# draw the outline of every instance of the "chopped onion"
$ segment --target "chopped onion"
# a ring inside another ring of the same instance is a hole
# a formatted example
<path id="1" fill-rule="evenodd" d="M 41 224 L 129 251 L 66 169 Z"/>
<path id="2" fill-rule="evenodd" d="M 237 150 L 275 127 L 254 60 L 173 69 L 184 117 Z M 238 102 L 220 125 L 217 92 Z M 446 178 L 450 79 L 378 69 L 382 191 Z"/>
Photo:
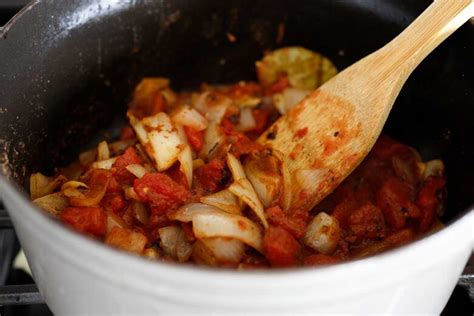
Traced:
<path id="1" fill-rule="evenodd" d="M 86 189 L 90 188 L 84 183 L 79 181 L 67 181 L 69 182 L 65 182 L 61 187 L 61 191 L 63 191 L 69 188 L 77 189 L 78 188 L 82 188 Z"/>
<path id="2" fill-rule="evenodd" d="M 231 214 L 222 211 L 218 211 L 213 214 L 196 214 L 193 218 L 193 230 L 196 238 L 200 239 L 204 238 L 223 237 L 235 238 L 249 245 L 262 253 L 262 238 L 258 226 L 247 218 L 239 215 Z"/>
<path id="3" fill-rule="evenodd" d="M 124 194 L 125 198 L 129 200 L 131 199 L 136 200 L 140 200 L 140 199 L 135 191 L 133 187 L 125 187 L 124 190 Z"/>
<path id="4" fill-rule="evenodd" d="M 280 152 L 272 148 L 272 155 L 279 159 L 280 163 L 281 171 L 283 182 L 283 198 L 281 204 L 282 209 L 286 211 L 290 210 L 292 199 L 292 183 L 291 174 L 288 167 L 288 162 L 286 156 Z"/>
<path id="5" fill-rule="evenodd" d="M 131 125 L 135 132 L 139 141 L 144 145 L 148 142 L 148 136 L 144 126 L 139 119 L 134 116 L 131 112 L 127 112 L 127 116 Z"/>
<path id="6" fill-rule="evenodd" d="M 195 103 L 194 106 L 199 112 L 204 114 L 209 121 L 219 124 L 227 111 L 228 107 L 232 106 L 232 100 L 228 97 L 222 94 L 215 92 L 211 91 L 207 91 L 201 94 L 200 94 Z"/>
<path id="7" fill-rule="evenodd" d="M 147 248 L 143 251 L 142 255 L 146 258 L 152 260 L 156 260 L 160 258 L 160 254 L 156 249 L 152 248 Z"/>
<path id="8" fill-rule="evenodd" d="M 33 200 L 33 203 L 45 211 L 52 216 L 57 217 L 65 208 L 69 206 L 69 199 L 60 192 L 56 192 L 58 193 L 53 193 Z"/>
<path id="9" fill-rule="evenodd" d="M 210 205 L 199 203 L 191 203 L 180 207 L 178 210 L 168 215 L 171 220 L 176 220 L 182 222 L 192 222 L 194 215 L 199 214 L 208 213 L 212 214 L 215 212 L 222 212 L 217 208 Z"/>
<path id="10" fill-rule="evenodd" d="M 261 155 L 251 155 L 245 162 L 245 172 L 248 178 L 256 192 L 259 199 L 266 208 L 270 207 L 275 200 L 278 199 L 282 185 L 282 177 L 280 173 L 280 165 L 277 158 L 271 155 L 259 154 Z"/>
<path id="11" fill-rule="evenodd" d="M 178 159 L 180 163 L 180 170 L 186 177 L 188 188 L 191 188 L 192 184 L 193 172 L 193 162 L 192 151 L 189 145 L 185 145 L 184 149 L 179 153 Z"/>
<path id="12" fill-rule="evenodd" d="M 163 249 L 164 253 L 181 262 L 187 261 L 191 255 L 192 251 L 192 247 L 190 243 L 186 240 L 182 228 L 175 226 L 169 226 L 158 229 L 158 234 L 159 232 L 161 242 L 160 243 Z"/>
<path id="13" fill-rule="evenodd" d="M 233 177 L 233 181 L 237 181 L 241 179 L 245 179 L 246 175 L 243 167 L 239 160 L 232 154 L 231 153 L 227 153 L 227 165 L 229 168 Z"/>
<path id="14" fill-rule="evenodd" d="M 78 188 L 71 187 L 67 187 L 64 189 L 60 191 L 67 197 L 70 198 L 85 198 L 85 196 L 83 192 Z"/>
<path id="15" fill-rule="evenodd" d="M 117 158 L 118 157 L 114 157 L 108 159 L 94 162 L 91 166 L 94 169 L 105 169 L 110 170 L 112 167 Z"/>
<path id="16" fill-rule="evenodd" d="M 430 176 L 442 177 L 444 173 L 444 165 L 442 161 L 438 159 L 434 160 L 433 160 L 426 162 L 425 167 L 424 173 L 423 175 L 425 179 Z"/>
<path id="17" fill-rule="evenodd" d="M 323 179 L 328 170 L 325 169 L 300 169 L 295 172 L 295 179 L 299 186 L 310 194 L 314 193 Z"/>
<path id="18" fill-rule="evenodd" d="M 97 161 L 106 160 L 110 158 L 110 153 L 108 145 L 106 141 L 103 141 L 99 143 L 97 149 Z"/>
<path id="19" fill-rule="evenodd" d="M 199 263 L 203 262 L 204 263 L 211 266 L 216 266 L 220 264 L 235 265 L 239 263 L 244 255 L 245 247 L 241 241 L 231 238 L 205 238 L 196 242 L 202 244 L 197 246 L 199 248 L 194 247 L 193 252 L 193 259 Z M 198 249 L 202 247 L 203 249 Z"/>
<path id="20" fill-rule="evenodd" d="M 219 124 L 214 122 L 210 122 L 208 127 L 205 131 L 204 138 L 204 144 L 199 155 L 200 158 L 205 159 L 209 158 L 213 153 L 218 152 L 220 147 L 224 144 L 226 139 L 224 134 Z"/>
<path id="21" fill-rule="evenodd" d="M 193 159 L 192 165 L 194 171 L 196 169 L 199 168 L 205 164 L 204 160 L 203 160 L 199 158 L 194 160 Z"/>
<path id="22" fill-rule="evenodd" d="M 262 250 L 262 239 L 259 228 L 254 222 L 243 216 L 225 212 L 213 206 L 199 203 L 192 203 L 181 207 L 175 212 L 169 215 L 169 219 L 185 222 L 193 221 L 193 230 L 197 238 L 203 238 L 222 237 L 235 238 L 251 246 L 260 251 Z"/>
<path id="23" fill-rule="evenodd" d="M 305 98 L 311 91 L 309 90 L 305 90 L 293 88 L 285 88 L 282 93 L 278 93 L 273 96 L 273 99 L 275 106 L 282 115 L 286 113 L 290 110 L 297 104 Z"/>
<path id="24" fill-rule="evenodd" d="M 329 215 L 324 212 L 321 212 L 315 216 L 308 226 L 304 237 L 304 241 L 306 245 L 316 250 L 321 253 L 329 255 L 333 253 L 336 249 L 339 242 L 341 238 L 341 230 L 338 221 L 333 217 Z"/>
<path id="25" fill-rule="evenodd" d="M 61 175 L 55 178 L 47 177 L 39 173 L 35 173 L 30 176 L 30 193 L 31 199 L 36 199 L 50 194 L 63 184 L 67 179 Z"/>
<path id="26" fill-rule="evenodd" d="M 143 165 L 137 164 L 131 164 L 125 167 L 127 170 L 138 178 L 141 178 L 149 171 L 142 166 Z"/>
<path id="27" fill-rule="evenodd" d="M 253 115 L 252 111 L 250 108 L 246 107 L 247 108 L 242 108 L 240 112 L 240 118 L 239 123 L 236 128 L 240 131 L 244 131 L 243 132 L 252 130 L 256 128 L 256 122 Z"/>
<path id="28" fill-rule="evenodd" d="M 106 230 L 107 234 L 110 233 L 114 226 L 115 227 L 124 228 L 127 226 L 126 225 L 122 218 L 114 213 L 110 211 L 108 212 L 107 213 L 107 223 Z"/>
<path id="29" fill-rule="evenodd" d="M 239 204 L 236 196 L 227 189 L 224 190 L 220 191 L 210 195 L 204 196 L 200 198 L 200 202 L 209 205 L 214 206 L 226 212 L 234 214 L 241 214 L 241 208 Z"/>
<path id="30" fill-rule="evenodd" d="M 69 201 L 71 205 L 78 207 L 89 207 L 98 205 L 104 196 L 109 182 L 111 177 L 110 172 L 103 170 L 94 170 L 92 176 L 93 182 L 92 180 L 90 184 L 89 189 L 85 190 L 82 196 L 75 196 L 69 197 Z"/>
<path id="31" fill-rule="evenodd" d="M 253 211 L 261 221 L 264 227 L 264 228 L 268 228 L 268 223 L 265 217 L 262 203 L 260 202 L 254 189 L 248 179 L 241 179 L 236 181 L 229 186 L 229 191 L 233 193 L 247 204 Z"/>
<path id="32" fill-rule="evenodd" d="M 143 224 L 147 225 L 149 218 L 149 216 L 147 207 L 142 203 L 137 201 L 133 201 L 132 204 L 132 208 L 135 214 L 135 218 Z"/>
<path id="33" fill-rule="evenodd" d="M 172 116 L 172 120 L 178 124 L 191 127 L 196 130 L 200 131 L 206 129 L 208 125 L 207 119 L 194 109 L 187 106 L 183 106 Z"/>

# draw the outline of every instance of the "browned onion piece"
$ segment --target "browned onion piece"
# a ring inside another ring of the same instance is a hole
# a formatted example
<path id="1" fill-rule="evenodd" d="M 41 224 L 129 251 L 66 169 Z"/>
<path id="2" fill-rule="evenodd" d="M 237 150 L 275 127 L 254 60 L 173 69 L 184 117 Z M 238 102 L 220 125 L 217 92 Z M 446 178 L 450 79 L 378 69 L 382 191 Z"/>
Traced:
<path id="1" fill-rule="evenodd" d="M 115 157 L 111 158 L 104 160 L 97 161 L 92 163 L 91 166 L 94 169 L 103 169 L 110 170 L 112 167 L 117 158 L 118 157 Z"/>
<path id="2" fill-rule="evenodd" d="M 108 145 L 106 141 L 103 141 L 99 143 L 97 149 L 97 161 L 106 160 L 110 158 L 110 153 Z"/>
<path id="3" fill-rule="evenodd" d="M 131 173 L 138 178 L 142 178 L 148 171 L 146 168 L 139 164 L 131 164 L 125 167 L 130 173 Z"/>
<path id="4" fill-rule="evenodd" d="M 241 208 L 238 200 L 236 196 L 228 190 L 226 189 L 221 191 L 220 191 L 210 195 L 204 196 L 200 198 L 200 202 L 209 205 L 214 206 L 220 209 L 229 213 L 236 214 L 241 214 Z"/>
<path id="5" fill-rule="evenodd" d="M 268 229 L 268 223 L 265 217 L 264 212 L 263 206 L 258 198 L 256 193 L 252 185 L 248 180 L 244 178 L 237 181 L 233 183 L 229 186 L 228 190 L 234 194 L 247 204 L 253 211 L 261 221 L 264 227 Z"/>
<path id="6" fill-rule="evenodd" d="M 110 180 L 110 173 L 105 170 L 98 169 L 91 171 L 93 172 L 91 176 L 93 178 L 90 185 L 88 190 L 86 190 L 83 197 L 70 197 L 69 199 L 71 206 L 82 207 L 89 207 L 99 205 L 99 204 L 106 192 L 108 184 Z"/>
<path id="7" fill-rule="evenodd" d="M 69 199 L 60 192 L 56 192 L 58 193 L 53 193 L 33 200 L 33 203 L 54 217 L 58 216 L 62 210 L 69 206 Z"/>
<path id="8" fill-rule="evenodd" d="M 67 179 L 61 175 L 55 178 L 47 177 L 39 173 L 35 173 L 30 176 L 30 193 L 31 199 L 36 199 L 50 194 L 63 184 Z"/>
<path id="9" fill-rule="evenodd" d="M 249 156 L 245 163 L 245 172 L 254 189 L 263 205 L 267 208 L 271 206 L 275 200 L 279 197 L 282 185 L 282 177 L 280 171 L 280 165 L 278 159 L 274 156 L 263 153 Z"/>
<path id="10" fill-rule="evenodd" d="M 110 211 L 108 212 L 107 213 L 107 224 L 106 229 L 107 235 L 111 231 L 113 227 L 125 228 L 127 226 L 126 224 L 121 217 Z"/>
<path id="11" fill-rule="evenodd" d="M 211 251 L 220 264 L 238 264 L 242 259 L 244 255 L 245 247 L 243 243 L 239 240 L 231 238 L 216 238 L 207 238 L 201 240 Z"/>
<path id="12" fill-rule="evenodd" d="M 180 262 L 184 262 L 188 260 L 191 255 L 192 251 L 192 247 L 190 243 L 186 239 L 183 231 L 180 227 L 174 226 L 169 226 L 158 229 L 158 231 L 160 236 L 161 244 L 165 254 L 170 256 L 176 260 Z"/>
<path id="13" fill-rule="evenodd" d="M 196 110 L 187 106 L 183 106 L 175 112 L 172 116 L 172 120 L 178 124 L 191 127 L 196 130 L 200 131 L 206 129 L 208 125 L 208 120 Z"/>

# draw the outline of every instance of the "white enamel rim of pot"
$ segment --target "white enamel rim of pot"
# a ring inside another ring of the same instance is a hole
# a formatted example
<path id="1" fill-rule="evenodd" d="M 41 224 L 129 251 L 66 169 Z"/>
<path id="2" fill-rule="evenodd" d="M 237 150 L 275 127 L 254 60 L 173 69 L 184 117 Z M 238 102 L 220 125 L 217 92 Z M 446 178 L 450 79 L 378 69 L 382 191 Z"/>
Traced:
<path id="1" fill-rule="evenodd" d="M 86 273 L 94 275 L 102 282 L 111 282 L 117 286 L 121 286 L 141 295 L 155 295 L 157 290 L 156 284 L 160 284 L 160 293 L 165 288 L 166 296 L 177 303 L 185 297 L 187 302 L 202 303 L 202 296 L 211 295 L 217 299 L 224 289 L 222 304 L 226 306 L 242 304 L 242 296 L 235 295 L 234 301 L 226 289 L 234 289 L 238 292 L 245 293 L 245 289 L 252 285 L 252 297 L 248 297 L 249 302 L 270 303 L 278 305 L 278 301 L 273 299 L 265 292 L 271 289 L 276 295 L 280 292 L 292 293 L 296 301 L 300 300 L 298 291 L 310 289 L 315 281 L 320 285 L 326 283 L 342 284 L 350 274 L 373 276 L 385 271 L 383 280 L 367 277 L 366 288 L 382 288 L 386 285 L 403 279 L 414 272 L 410 269 L 399 269 L 403 264 L 424 258 L 421 263 L 428 269 L 430 265 L 435 264 L 439 255 L 445 256 L 456 255 L 461 248 L 474 248 L 474 236 L 464 236 L 463 240 L 451 240 L 454 236 L 459 235 L 459 230 L 469 231 L 465 228 L 474 227 L 474 212 L 472 207 L 461 217 L 443 229 L 410 244 L 369 258 L 324 267 L 253 271 L 238 271 L 204 268 L 188 265 L 170 264 L 150 261 L 112 248 L 76 233 L 50 218 L 32 204 L 26 196 L 0 177 L 0 189 L 6 201 L 15 199 L 19 209 L 9 210 L 15 226 L 17 220 L 21 220 L 23 226 L 27 225 L 30 234 L 47 240 L 51 251 L 60 256 L 68 264 L 75 264 Z M 115 268 L 126 273 L 125 277 L 115 278 L 103 268 L 112 262 Z M 360 288 L 342 290 L 341 297 L 356 296 Z M 60 242 L 51 242 L 54 235 L 56 240 L 60 235 Z M 262 288 L 262 296 L 254 295 Z M 85 260 L 90 264 L 85 265 L 78 263 Z M 96 262 L 92 265 L 89 260 Z M 433 254 L 430 258 L 427 254 Z"/>

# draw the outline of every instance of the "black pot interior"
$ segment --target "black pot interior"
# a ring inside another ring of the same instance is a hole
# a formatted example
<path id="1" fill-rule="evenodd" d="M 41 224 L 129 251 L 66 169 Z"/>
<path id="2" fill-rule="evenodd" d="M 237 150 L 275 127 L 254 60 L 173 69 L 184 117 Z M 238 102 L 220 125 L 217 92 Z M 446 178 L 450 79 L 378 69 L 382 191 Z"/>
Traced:
<path id="1" fill-rule="evenodd" d="M 273 1 L 257 0 L 227 1 L 198 0 L 188 1 L 126 1 L 87 0 L 61 1 L 41 1 L 15 21 L 0 43 L 0 144 L 3 148 L 0 160 L 3 172 L 22 186 L 26 185 L 29 173 L 39 171 L 52 171 L 54 166 L 66 164 L 76 159 L 78 153 L 104 137 L 112 139 L 123 122 L 127 101 L 134 86 L 142 76 L 163 76 L 171 78 L 174 89 L 184 89 L 198 86 L 200 82 L 221 83 L 254 78 L 254 61 L 260 58 L 264 51 L 283 46 L 300 45 L 321 52 L 329 57 L 342 69 L 388 42 L 413 20 L 432 1 L 366 0 Z M 470 165 L 474 160 L 474 125 L 471 121 L 474 117 L 474 25 L 468 22 L 424 61 L 409 79 L 397 101 L 385 128 L 386 133 L 418 149 L 425 160 L 441 157 L 447 165 L 448 189 L 448 205 L 444 220 L 449 220 L 464 210 L 474 201 L 474 169 Z M 226 33 L 234 34 L 238 41 L 229 42 Z M 285 36 L 277 36 L 283 27 Z"/>

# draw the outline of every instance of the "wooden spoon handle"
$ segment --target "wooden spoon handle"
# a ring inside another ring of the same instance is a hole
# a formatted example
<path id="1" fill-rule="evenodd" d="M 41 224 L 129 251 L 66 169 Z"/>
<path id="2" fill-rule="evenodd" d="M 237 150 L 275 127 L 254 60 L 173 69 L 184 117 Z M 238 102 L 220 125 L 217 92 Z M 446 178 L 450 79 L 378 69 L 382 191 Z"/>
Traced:
<path id="1" fill-rule="evenodd" d="M 415 21 L 400 34 L 378 52 L 384 58 L 380 61 L 379 74 L 376 79 L 381 81 L 387 79 L 394 74 L 399 74 L 403 82 L 425 57 L 456 30 L 474 15 L 474 0 L 435 0 Z"/>

